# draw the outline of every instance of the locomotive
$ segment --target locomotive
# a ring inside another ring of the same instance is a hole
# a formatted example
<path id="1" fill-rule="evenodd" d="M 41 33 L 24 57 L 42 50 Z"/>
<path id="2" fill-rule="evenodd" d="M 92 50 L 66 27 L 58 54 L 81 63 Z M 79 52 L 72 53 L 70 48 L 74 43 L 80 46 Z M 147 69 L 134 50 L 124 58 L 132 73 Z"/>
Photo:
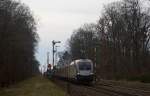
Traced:
<path id="1" fill-rule="evenodd" d="M 55 71 L 55 76 L 63 78 L 66 78 L 71 80 L 80 81 L 78 82 L 82 81 L 87 82 L 92 82 L 94 78 L 94 73 L 93 62 L 89 59 L 80 59 L 72 61 L 69 65 L 64 66 L 60 68 Z"/>

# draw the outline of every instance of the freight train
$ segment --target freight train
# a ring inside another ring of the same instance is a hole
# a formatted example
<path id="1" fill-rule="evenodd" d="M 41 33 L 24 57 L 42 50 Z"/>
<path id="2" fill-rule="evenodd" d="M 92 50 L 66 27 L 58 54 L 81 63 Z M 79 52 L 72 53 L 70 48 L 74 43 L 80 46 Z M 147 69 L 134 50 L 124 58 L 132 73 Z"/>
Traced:
<path id="1" fill-rule="evenodd" d="M 56 77 L 65 78 L 72 80 L 78 81 L 79 82 L 83 82 L 81 81 L 86 82 L 92 82 L 94 78 L 94 73 L 93 62 L 89 59 L 80 59 L 72 61 L 68 66 L 66 63 L 66 66 L 64 66 L 56 70 L 54 74 Z"/>

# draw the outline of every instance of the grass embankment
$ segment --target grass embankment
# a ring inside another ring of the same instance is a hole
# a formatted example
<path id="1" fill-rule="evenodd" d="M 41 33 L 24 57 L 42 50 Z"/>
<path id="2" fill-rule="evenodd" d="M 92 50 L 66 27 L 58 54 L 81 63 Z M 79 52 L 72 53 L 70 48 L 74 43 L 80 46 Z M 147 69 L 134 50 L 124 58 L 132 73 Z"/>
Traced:
<path id="1" fill-rule="evenodd" d="M 0 96 L 64 96 L 66 95 L 65 92 L 64 92 L 56 85 L 49 80 L 48 80 L 43 77 L 37 76 L 19 83 L 19 84 L 11 86 L 10 88 L 1 89 L 0 92 Z"/>

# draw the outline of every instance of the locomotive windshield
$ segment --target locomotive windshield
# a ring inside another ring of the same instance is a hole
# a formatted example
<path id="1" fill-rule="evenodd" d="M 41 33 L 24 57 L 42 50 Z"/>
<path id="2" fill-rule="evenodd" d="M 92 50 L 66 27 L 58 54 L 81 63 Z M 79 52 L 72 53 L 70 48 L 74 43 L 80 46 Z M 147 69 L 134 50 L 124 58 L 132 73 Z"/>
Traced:
<path id="1" fill-rule="evenodd" d="M 89 62 L 79 62 L 79 70 L 91 70 L 91 63 Z"/>

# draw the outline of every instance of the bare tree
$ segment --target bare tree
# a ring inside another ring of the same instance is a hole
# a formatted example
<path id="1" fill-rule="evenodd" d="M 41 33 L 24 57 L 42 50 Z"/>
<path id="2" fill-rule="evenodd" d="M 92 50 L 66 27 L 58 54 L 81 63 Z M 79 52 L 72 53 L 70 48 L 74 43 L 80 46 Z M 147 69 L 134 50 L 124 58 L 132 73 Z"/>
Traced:
<path id="1" fill-rule="evenodd" d="M 142 7 L 141 5 L 142 1 L 141 3 L 139 0 L 125 0 L 121 1 L 112 3 L 105 7 L 105 9 L 103 15 L 100 19 L 98 25 L 99 34 L 101 37 L 102 47 L 105 47 L 101 50 L 105 50 L 107 51 L 102 51 L 104 56 L 101 56 L 102 61 L 103 61 L 102 64 L 105 62 L 104 66 L 107 66 L 108 70 L 109 70 L 113 71 L 112 72 L 111 76 L 120 78 L 120 76 L 125 76 L 125 78 L 129 76 L 130 75 L 134 75 L 134 76 L 145 73 L 150 68 L 148 62 L 145 61 L 147 61 L 149 56 L 147 55 L 149 52 L 148 46 L 149 40 L 150 16 L 149 11 L 145 10 L 143 5 Z M 104 55 L 108 55 L 106 61 L 102 60 L 107 57 Z"/>
<path id="2" fill-rule="evenodd" d="M 2 86 L 6 84 L 7 85 L 14 83 L 20 80 L 22 80 L 32 75 L 32 73 L 37 72 L 38 72 L 38 63 L 35 58 L 34 54 L 35 50 L 35 46 L 37 45 L 38 36 L 36 33 L 36 24 L 34 19 L 28 7 L 23 4 L 20 2 L 9 0 L 0 0 L 0 45 L 1 43 L 0 50 L 0 65 L 0 83 Z"/>

